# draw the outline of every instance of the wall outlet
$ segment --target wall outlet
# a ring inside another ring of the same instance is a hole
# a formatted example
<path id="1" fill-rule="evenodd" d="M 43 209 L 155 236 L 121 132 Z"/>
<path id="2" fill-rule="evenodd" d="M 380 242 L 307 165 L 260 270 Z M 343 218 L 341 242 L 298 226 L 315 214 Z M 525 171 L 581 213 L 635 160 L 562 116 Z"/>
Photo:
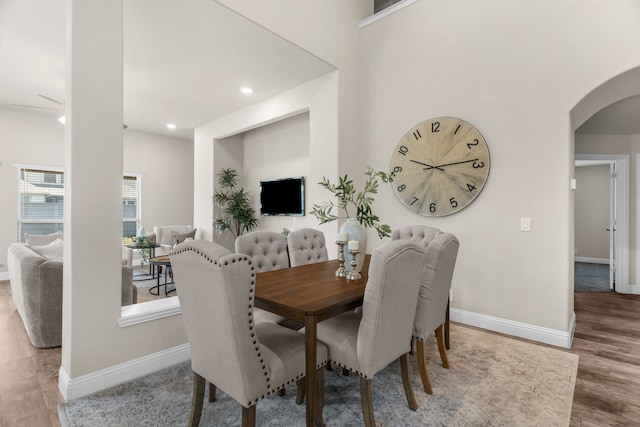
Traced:
<path id="1" fill-rule="evenodd" d="M 531 218 L 521 218 L 520 230 L 526 232 L 530 232 L 531 230 Z"/>

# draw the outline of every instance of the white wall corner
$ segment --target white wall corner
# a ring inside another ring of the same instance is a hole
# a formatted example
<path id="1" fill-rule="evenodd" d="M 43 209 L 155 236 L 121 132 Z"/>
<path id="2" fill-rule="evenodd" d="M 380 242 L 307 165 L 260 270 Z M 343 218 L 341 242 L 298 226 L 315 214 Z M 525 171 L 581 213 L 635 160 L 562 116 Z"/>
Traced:
<path id="1" fill-rule="evenodd" d="M 462 310 L 451 308 L 450 313 L 450 317 L 451 321 L 522 338 L 556 346 L 566 348 L 571 348 L 572 339 L 575 327 L 575 313 L 573 313 L 569 331 L 562 331 L 514 321 Z"/>
<path id="2" fill-rule="evenodd" d="M 181 345 L 152 354 L 128 361 L 118 365 L 75 378 L 70 378 L 64 367 L 60 367 L 59 374 L 58 387 L 66 401 L 80 398 L 138 378 L 177 364 L 189 360 L 191 356 L 189 343 Z"/>

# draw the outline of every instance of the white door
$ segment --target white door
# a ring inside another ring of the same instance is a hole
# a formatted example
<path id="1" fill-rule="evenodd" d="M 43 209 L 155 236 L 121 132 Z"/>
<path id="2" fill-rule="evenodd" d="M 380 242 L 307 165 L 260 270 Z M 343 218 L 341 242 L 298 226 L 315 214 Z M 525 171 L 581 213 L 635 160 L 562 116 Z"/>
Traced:
<path id="1" fill-rule="evenodd" d="M 615 248 L 616 242 L 616 187 L 617 181 L 616 162 L 610 162 L 610 212 L 609 235 L 610 245 L 609 243 L 610 253 L 610 281 L 609 286 L 611 290 L 615 290 L 616 270 L 617 265 L 616 260 L 616 252 Z"/>

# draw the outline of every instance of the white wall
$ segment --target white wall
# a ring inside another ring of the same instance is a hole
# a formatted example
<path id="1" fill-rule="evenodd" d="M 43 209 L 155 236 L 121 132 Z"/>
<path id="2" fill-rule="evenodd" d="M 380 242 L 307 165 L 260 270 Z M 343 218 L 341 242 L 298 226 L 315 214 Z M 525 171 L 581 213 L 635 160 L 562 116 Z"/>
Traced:
<path id="1" fill-rule="evenodd" d="M 317 184 L 309 179 L 310 170 L 309 143 L 309 113 L 304 113 L 269 125 L 255 129 L 244 134 L 244 173 L 243 182 L 246 188 L 253 196 L 253 205 L 260 220 L 259 229 L 280 232 L 285 228 L 317 227 L 318 221 L 308 213 L 313 205 L 312 201 L 306 199 L 305 216 L 301 217 L 278 217 L 260 216 L 260 189 L 259 184 L 260 180 L 301 176 L 305 178 L 307 187 Z"/>
<path id="2" fill-rule="evenodd" d="M 608 261 L 610 256 L 609 250 L 610 244 L 608 231 L 610 219 L 610 164 L 576 167 L 575 176 L 577 183 L 575 194 L 575 237 L 576 257 L 589 258 Z"/>

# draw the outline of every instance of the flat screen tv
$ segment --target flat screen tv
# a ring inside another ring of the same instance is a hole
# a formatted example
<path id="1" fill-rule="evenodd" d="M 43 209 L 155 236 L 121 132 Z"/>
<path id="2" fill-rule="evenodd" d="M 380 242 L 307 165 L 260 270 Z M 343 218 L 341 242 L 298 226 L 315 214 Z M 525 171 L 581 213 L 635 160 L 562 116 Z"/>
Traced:
<path id="1" fill-rule="evenodd" d="M 304 205 L 304 177 L 292 177 L 272 180 L 260 180 L 260 212 L 262 216 L 304 216 L 305 212 Z"/>

